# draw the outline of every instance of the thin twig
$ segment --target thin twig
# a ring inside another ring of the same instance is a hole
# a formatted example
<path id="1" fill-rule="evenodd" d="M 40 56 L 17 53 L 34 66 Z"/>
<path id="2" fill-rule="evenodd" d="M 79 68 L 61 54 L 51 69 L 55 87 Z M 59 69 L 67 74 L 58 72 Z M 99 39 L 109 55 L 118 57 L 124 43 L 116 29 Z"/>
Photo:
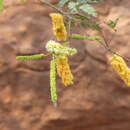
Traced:
<path id="1" fill-rule="evenodd" d="M 109 45 L 104 34 L 102 30 L 99 31 L 103 39 L 106 46 L 109 47 Z"/>
<path id="2" fill-rule="evenodd" d="M 123 58 L 125 61 L 130 62 L 130 59 L 123 56 L 112 50 L 109 45 L 110 45 L 110 43 L 115 36 L 115 34 L 113 35 L 112 36 L 109 42 L 107 41 L 103 32 L 104 31 L 100 31 L 101 34 L 103 39 L 104 43 L 100 41 L 99 43 L 102 45 L 104 45 L 105 49 L 108 49 L 106 50 L 113 54 L 115 54 Z"/>
<path id="3" fill-rule="evenodd" d="M 115 32 L 110 39 L 108 43 L 110 44 L 108 45 L 110 45 L 112 41 L 115 37 L 116 36 L 116 32 Z"/>
<path id="4" fill-rule="evenodd" d="M 108 46 L 105 45 L 107 44 L 105 44 L 101 41 L 99 41 L 99 42 L 107 51 L 111 53 L 119 56 L 123 58 L 125 61 L 130 62 L 130 58 L 127 58 L 121 55 L 114 51 Z"/>

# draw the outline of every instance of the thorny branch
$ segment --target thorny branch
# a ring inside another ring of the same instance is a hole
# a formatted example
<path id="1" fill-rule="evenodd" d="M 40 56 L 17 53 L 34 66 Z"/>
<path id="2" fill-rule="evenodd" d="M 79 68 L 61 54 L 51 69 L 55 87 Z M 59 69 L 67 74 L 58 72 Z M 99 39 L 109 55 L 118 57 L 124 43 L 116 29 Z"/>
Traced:
<path id="1" fill-rule="evenodd" d="M 70 13 L 66 12 L 65 13 L 62 9 L 58 8 L 46 0 L 41 0 L 39 1 L 49 6 L 57 11 L 69 19 L 69 26 L 68 27 L 69 31 L 69 35 L 70 37 L 71 29 L 71 25 L 72 21 L 73 21 L 77 20 L 72 16 L 70 15 L 77 15 L 75 14 L 82 16 L 88 20 L 91 20 L 91 22 L 98 23 L 96 21 L 92 21 L 92 19 L 79 12 Z M 112 50 L 109 45 L 112 40 L 115 36 L 114 34 L 108 43 L 108 41 L 107 41 L 102 31 L 99 31 L 102 36 L 103 40 L 104 41 L 99 40 L 101 41 L 98 41 L 107 51 L 113 54 L 115 54 L 123 58 L 125 61 L 130 62 L 130 59 L 123 56 L 114 51 L 113 52 L 113 48 Z"/>

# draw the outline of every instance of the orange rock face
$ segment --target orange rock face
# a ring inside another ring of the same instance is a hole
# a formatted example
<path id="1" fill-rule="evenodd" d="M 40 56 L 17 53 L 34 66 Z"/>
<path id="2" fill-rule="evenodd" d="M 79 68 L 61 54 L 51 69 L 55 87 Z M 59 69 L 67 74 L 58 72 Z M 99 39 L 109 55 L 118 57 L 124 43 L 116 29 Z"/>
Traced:
<path id="1" fill-rule="evenodd" d="M 75 77 L 74 85 L 69 87 L 63 87 L 58 77 L 58 88 L 59 108 L 54 108 L 50 101 L 49 84 L 49 62 L 50 58 L 44 58 L 43 60 L 27 61 L 18 61 L 15 59 L 16 55 L 29 54 L 40 52 L 45 52 L 45 45 L 48 40 L 56 40 L 52 33 L 51 19 L 48 17 L 48 13 L 53 12 L 53 10 L 43 5 L 33 3 L 16 6 L 11 5 L 0 14 L 0 87 L 0 130 L 130 130 L 130 89 L 126 87 L 107 62 L 107 52 L 98 43 L 92 44 L 88 41 L 85 42 L 76 40 L 72 40 L 71 46 L 78 49 L 78 53 L 75 57 L 71 57 L 70 60 L 72 71 Z M 110 2 L 105 18 L 106 20 L 120 16 L 121 18 L 117 27 L 118 31 L 116 37 L 111 43 L 111 47 L 112 47 L 121 54 L 127 57 L 129 56 L 130 47 L 129 43 L 130 27 L 129 21 L 130 13 L 130 5 L 128 0 L 122 0 L 108 1 L 103 5 L 106 5 Z M 109 40 L 108 30 L 104 30 Z M 100 11 L 104 10 L 102 6 L 101 5 Z M 77 30 L 79 33 L 79 29 L 76 29 Z"/>

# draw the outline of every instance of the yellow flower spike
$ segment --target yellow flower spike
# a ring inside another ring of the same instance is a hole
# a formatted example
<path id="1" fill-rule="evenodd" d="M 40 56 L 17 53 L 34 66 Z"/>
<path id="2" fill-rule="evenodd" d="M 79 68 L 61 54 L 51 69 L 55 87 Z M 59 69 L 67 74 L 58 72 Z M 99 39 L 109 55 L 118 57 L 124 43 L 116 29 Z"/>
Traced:
<path id="1" fill-rule="evenodd" d="M 70 67 L 68 63 L 68 57 L 66 56 L 58 56 L 56 59 L 56 64 L 57 72 L 60 78 L 62 79 L 62 83 L 66 86 L 73 84 L 73 76 L 71 72 Z"/>
<path id="2" fill-rule="evenodd" d="M 50 16 L 52 19 L 53 28 L 53 32 L 56 37 L 58 41 L 66 41 L 67 39 L 67 33 L 64 23 L 63 16 L 61 14 L 57 13 L 51 13 Z"/>
<path id="3" fill-rule="evenodd" d="M 122 57 L 121 57 L 117 55 L 114 55 L 110 57 L 109 60 L 111 64 L 114 69 L 119 75 L 123 81 L 124 81 L 127 86 L 130 86 L 130 70 L 125 62 Z"/>

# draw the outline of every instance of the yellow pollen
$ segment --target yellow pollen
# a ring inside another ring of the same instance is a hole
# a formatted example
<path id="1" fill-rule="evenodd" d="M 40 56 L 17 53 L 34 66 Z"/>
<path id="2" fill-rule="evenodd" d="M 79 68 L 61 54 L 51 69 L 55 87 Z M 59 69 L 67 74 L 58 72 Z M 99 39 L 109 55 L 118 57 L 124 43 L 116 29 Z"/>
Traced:
<path id="1" fill-rule="evenodd" d="M 70 67 L 68 63 L 68 57 L 66 56 L 59 56 L 61 57 L 57 57 L 56 62 L 57 72 L 59 76 L 62 80 L 62 83 L 66 86 L 73 84 L 73 76 L 71 72 Z"/>
<path id="2" fill-rule="evenodd" d="M 64 23 L 63 16 L 61 14 L 57 13 L 51 13 L 50 16 L 52 19 L 53 28 L 53 32 L 56 37 L 58 41 L 66 41 L 67 39 L 67 33 Z"/>
<path id="3" fill-rule="evenodd" d="M 121 57 L 117 55 L 114 55 L 110 57 L 109 60 L 111 64 L 114 69 L 119 75 L 123 81 L 124 81 L 127 86 L 130 86 L 130 70 L 125 62 L 122 57 Z"/>

